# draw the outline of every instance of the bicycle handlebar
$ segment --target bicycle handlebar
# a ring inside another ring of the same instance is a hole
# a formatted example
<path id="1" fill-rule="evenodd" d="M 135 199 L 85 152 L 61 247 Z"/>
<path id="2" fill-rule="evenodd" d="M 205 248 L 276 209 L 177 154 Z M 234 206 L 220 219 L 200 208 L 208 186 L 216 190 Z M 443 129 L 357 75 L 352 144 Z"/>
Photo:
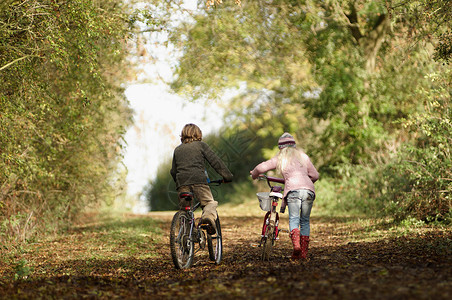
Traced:
<path id="1" fill-rule="evenodd" d="M 283 178 L 271 177 L 267 177 L 267 180 L 274 182 L 275 182 L 283 184 L 285 183 L 285 180 Z"/>
<path id="2" fill-rule="evenodd" d="M 264 178 L 268 181 L 275 182 L 283 184 L 285 183 L 285 180 L 283 178 L 271 177 L 264 174 L 260 174 L 259 176 L 260 178 Z"/>
<path id="3" fill-rule="evenodd" d="M 219 179 L 217 180 L 208 180 L 208 184 L 211 184 L 219 186 L 220 185 L 223 183 L 224 183 L 228 182 L 223 179 Z"/>

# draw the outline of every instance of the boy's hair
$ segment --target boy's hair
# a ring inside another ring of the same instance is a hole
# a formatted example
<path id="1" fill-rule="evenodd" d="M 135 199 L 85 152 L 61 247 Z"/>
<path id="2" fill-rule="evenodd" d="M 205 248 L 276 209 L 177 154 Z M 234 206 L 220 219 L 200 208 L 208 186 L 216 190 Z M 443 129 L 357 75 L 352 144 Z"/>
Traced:
<path id="1" fill-rule="evenodd" d="M 202 139 L 202 132 L 198 126 L 192 123 L 189 123 L 184 126 L 181 133 L 181 142 L 184 143 L 189 143 L 195 141 L 201 141 Z"/>

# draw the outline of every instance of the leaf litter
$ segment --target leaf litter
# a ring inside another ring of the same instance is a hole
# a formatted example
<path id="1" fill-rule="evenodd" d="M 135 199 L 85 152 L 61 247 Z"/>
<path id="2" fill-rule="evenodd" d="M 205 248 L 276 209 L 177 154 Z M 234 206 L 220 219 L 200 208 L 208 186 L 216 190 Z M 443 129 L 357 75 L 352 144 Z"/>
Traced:
<path id="1" fill-rule="evenodd" d="M 0 299 L 123 299 L 210 299 L 214 298 L 231 299 L 272 299 L 276 297 L 314 299 L 450 299 L 452 294 L 452 235 L 450 229 L 441 227 L 395 228 L 389 224 L 374 222 L 362 222 L 357 219 L 344 218 L 312 217 L 309 259 L 305 261 L 291 261 L 290 256 L 292 247 L 288 232 L 282 232 L 273 250 L 270 261 L 261 261 L 259 244 L 262 216 L 221 216 L 224 249 L 222 262 L 219 266 L 209 261 L 207 251 L 197 252 L 193 267 L 186 270 L 175 270 L 170 256 L 168 235 L 172 213 L 151 213 L 147 216 L 129 215 L 113 223 L 97 223 L 76 228 L 67 233 L 54 238 L 28 244 L 22 251 L 4 251 L 0 264 Z M 287 219 L 282 217 L 281 224 L 287 226 Z"/>

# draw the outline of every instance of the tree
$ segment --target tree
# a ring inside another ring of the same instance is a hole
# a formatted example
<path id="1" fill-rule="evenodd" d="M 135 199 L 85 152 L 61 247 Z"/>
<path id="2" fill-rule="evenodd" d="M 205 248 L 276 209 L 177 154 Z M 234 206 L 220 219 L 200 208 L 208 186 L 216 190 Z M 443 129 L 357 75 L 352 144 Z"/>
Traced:
<path id="1" fill-rule="evenodd" d="M 86 206 L 97 203 L 99 199 L 112 192 L 115 169 L 121 156 L 122 137 L 130 120 L 130 114 L 121 84 L 128 75 L 125 66 L 127 52 L 127 36 L 130 29 L 126 6 L 120 0 L 103 3 L 88 0 L 66 1 L 9 1 L 2 1 L 0 12 L 0 71 L 2 78 L 0 85 L 0 170 L 0 220 L 2 231 L 7 235 L 0 238 L 22 240 L 38 229 L 40 230 L 72 220 Z"/>
<path id="2" fill-rule="evenodd" d="M 441 99 L 450 97 L 447 70 L 450 57 L 450 30 L 448 23 L 451 7 L 450 1 L 437 0 L 433 1 L 297 1 L 281 0 L 277 1 L 247 1 L 238 6 L 231 1 L 208 8 L 171 31 L 171 41 L 182 54 L 175 69 L 176 78 L 172 83 L 173 89 L 191 99 L 206 98 L 218 98 L 236 88 L 240 92 L 229 105 L 228 123 L 242 130 L 251 129 L 265 141 L 275 140 L 285 130 L 295 134 L 319 167 L 323 178 L 333 176 L 333 185 L 349 190 L 344 193 L 351 199 L 364 199 L 362 207 L 382 209 L 396 197 L 395 207 L 402 208 L 397 214 L 403 218 L 412 215 L 419 219 L 430 219 L 450 213 L 450 175 L 446 170 L 450 169 L 450 148 L 446 146 L 450 136 L 449 109 L 432 109 L 434 103 L 439 103 L 435 108 L 446 108 L 449 104 Z M 423 161 L 425 172 L 416 172 L 416 166 L 405 161 L 414 153 L 419 162 L 424 157 L 434 158 L 430 167 Z M 264 142 L 262 154 L 266 157 L 274 155 L 274 145 Z M 414 203 L 420 203 L 417 209 L 413 209 Z M 433 115 L 435 122 L 426 118 Z"/>
<path id="3" fill-rule="evenodd" d="M 388 148 L 399 143 L 401 129 L 400 125 L 392 122 L 417 110 L 419 105 L 413 95 L 414 88 L 429 85 L 423 76 L 426 68 L 437 68 L 429 60 L 428 41 L 415 45 L 407 52 L 395 51 L 406 44 L 406 30 L 413 24 L 404 19 L 397 19 L 391 25 L 386 3 L 371 1 L 269 1 L 244 1 L 240 7 L 229 2 L 194 17 L 195 22 L 183 23 L 171 36 L 171 41 L 184 52 L 175 71 L 177 76 L 172 85 L 173 89 L 194 99 L 202 97 L 215 98 L 233 88 L 237 88 L 243 93 L 234 101 L 235 109 L 230 113 L 239 116 L 238 123 L 248 122 L 250 127 L 257 123 L 273 130 L 255 130 L 265 135 L 271 132 L 276 136 L 284 131 L 292 131 L 300 137 L 307 137 L 306 147 L 314 152 L 314 159 L 320 163 L 322 171 L 332 173 L 337 166 L 344 163 L 357 164 L 375 159 L 375 155 L 384 154 Z"/>

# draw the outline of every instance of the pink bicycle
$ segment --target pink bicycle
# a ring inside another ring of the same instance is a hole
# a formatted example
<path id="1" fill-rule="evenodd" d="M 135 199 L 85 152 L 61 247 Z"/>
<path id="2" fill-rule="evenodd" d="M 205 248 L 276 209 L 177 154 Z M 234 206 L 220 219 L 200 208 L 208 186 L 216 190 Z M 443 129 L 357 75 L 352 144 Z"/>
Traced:
<path id="1" fill-rule="evenodd" d="M 266 176 L 265 174 L 259 175 L 259 179 L 266 179 L 270 188 L 270 192 L 263 192 L 257 193 L 261 209 L 266 212 L 262 228 L 261 240 L 258 247 L 262 247 L 262 260 L 269 260 L 274 245 L 280 231 L 279 226 L 279 214 L 276 209 L 280 200 L 282 204 L 283 195 L 282 192 L 284 187 L 270 184 L 273 182 L 284 184 L 284 179 L 280 178 Z M 285 205 L 281 205 L 280 212 L 284 213 L 285 209 Z"/>

